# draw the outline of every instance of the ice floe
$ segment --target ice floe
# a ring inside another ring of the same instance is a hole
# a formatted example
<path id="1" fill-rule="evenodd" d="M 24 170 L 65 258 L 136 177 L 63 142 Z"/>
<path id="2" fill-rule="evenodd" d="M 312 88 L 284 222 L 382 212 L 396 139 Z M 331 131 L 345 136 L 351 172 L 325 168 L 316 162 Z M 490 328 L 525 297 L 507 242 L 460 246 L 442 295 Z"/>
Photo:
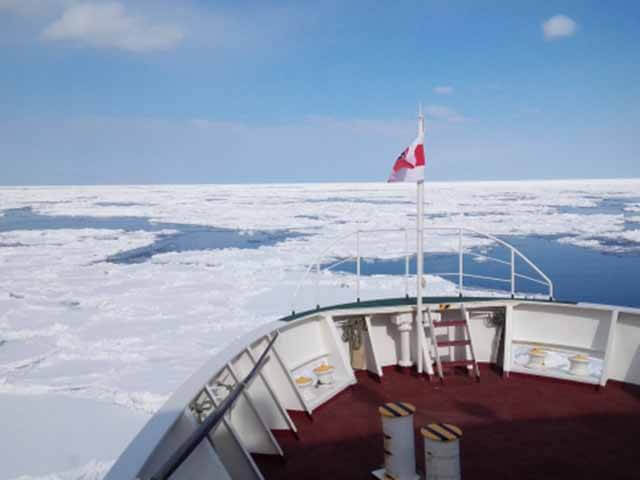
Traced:
<path id="1" fill-rule="evenodd" d="M 2 467 L 0 479 L 52 479 L 73 480 L 102 479 L 113 460 L 147 420 L 149 415 L 97 401 L 52 394 L 36 395 L 25 395 L 3 394 L 0 398 L 0 411 L 9 413 L 3 419 L 3 434 L 11 440 L 2 444 Z"/>
<path id="2" fill-rule="evenodd" d="M 12 479 L 13 480 L 101 480 L 107 473 L 115 461 L 109 461 L 103 462 L 95 460 L 92 460 L 84 465 L 67 471 L 34 476 L 30 475 L 21 475 Z"/>
<path id="3" fill-rule="evenodd" d="M 32 208 L 37 214 L 94 218 L 137 217 L 158 225 L 157 229 L 118 228 L 112 221 L 89 223 L 93 228 L 2 229 L 10 219 L 0 210 L 0 394 L 33 397 L 54 395 L 124 407 L 133 412 L 151 413 L 209 356 L 253 327 L 296 310 L 355 299 L 354 275 L 337 271 L 307 278 L 307 285 L 293 302 L 292 297 L 310 264 L 349 257 L 356 252 L 355 230 L 404 229 L 408 232 L 363 232 L 359 237 L 361 255 L 373 258 L 399 258 L 415 245 L 415 190 L 412 185 L 372 184 L 124 186 L 0 188 L 1 210 Z M 463 226 L 500 235 L 541 235 L 572 245 L 623 254 L 640 250 L 640 230 L 630 222 L 638 222 L 640 180 L 588 180 L 578 181 L 427 183 L 425 225 L 430 228 Z M 255 231 L 284 231 L 299 234 L 253 248 L 215 248 L 175 252 L 165 248 L 135 264 L 115 264 L 104 261 L 117 253 L 147 248 L 163 236 L 177 233 L 156 224 L 198 225 L 240 231 L 247 235 Z M 361 299 L 404 295 L 406 286 L 403 276 L 372 275 L 360 280 Z M 457 232 L 428 233 L 425 242 L 426 252 L 445 252 L 457 249 Z M 71 470 L 45 478 L 98 478 L 108 464 L 97 463 Z M 427 276 L 427 294 L 456 294 L 455 284 L 439 277 Z M 492 240 L 468 234 L 464 237 L 465 248 L 489 248 Z M 10 414 L 0 410 L 0 424 Z M 604 199 L 616 199 L 603 208 Z M 409 293 L 416 291 L 412 280 Z"/>

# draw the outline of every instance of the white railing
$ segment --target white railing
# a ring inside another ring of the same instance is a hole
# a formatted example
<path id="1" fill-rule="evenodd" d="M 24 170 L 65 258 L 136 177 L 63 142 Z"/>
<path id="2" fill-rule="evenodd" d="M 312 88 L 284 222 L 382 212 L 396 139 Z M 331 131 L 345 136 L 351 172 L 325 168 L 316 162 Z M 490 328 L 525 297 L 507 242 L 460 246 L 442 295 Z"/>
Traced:
<path id="1" fill-rule="evenodd" d="M 509 289 L 495 289 L 506 292 L 514 298 L 531 292 L 517 291 L 517 279 L 523 279 L 546 287 L 548 298 L 552 300 L 554 295 L 553 283 L 547 275 L 526 256 L 515 247 L 495 236 L 468 227 L 424 227 L 424 232 L 447 232 L 451 235 L 457 235 L 458 270 L 453 272 L 437 272 L 427 271 L 423 273 L 444 277 L 454 277 L 457 281 L 457 289 L 459 296 L 463 296 L 466 289 L 477 289 L 477 287 L 465 286 L 464 279 L 469 278 L 495 282 L 500 285 L 508 285 Z M 394 258 L 404 258 L 404 295 L 409 297 L 410 278 L 416 276 L 410 272 L 411 259 L 416 256 L 415 251 L 409 249 L 409 236 L 412 229 L 403 229 L 384 229 L 358 230 L 337 238 L 323 250 L 307 268 L 292 297 L 291 310 L 296 311 L 296 301 L 303 286 L 308 283 L 309 277 L 313 276 L 313 284 L 316 295 L 315 307 L 320 307 L 317 295 L 322 271 L 329 271 L 340 265 L 350 262 L 355 262 L 355 301 L 360 302 L 361 272 L 361 238 L 362 234 L 404 233 L 404 247 L 402 252 Z M 464 272 L 464 259 L 465 255 L 499 263 L 508 266 L 511 274 L 506 278 Z M 509 252 L 510 260 L 505 260 L 478 253 L 471 250 L 465 251 L 464 244 L 465 233 L 469 236 L 485 238 L 493 244 L 497 244 L 506 248 Z M 351 239 L 355 239 L 355 255 L 344 256 L 334 263 L 323 267 L 323 261 L 337 256 L 329 254 L 339 245 L 343 245 Z M 516 272 L 516 258 L 519 258 L 528 265 L 539 278 Z M 449 250 L 428 253 L 453 254 Z"/>

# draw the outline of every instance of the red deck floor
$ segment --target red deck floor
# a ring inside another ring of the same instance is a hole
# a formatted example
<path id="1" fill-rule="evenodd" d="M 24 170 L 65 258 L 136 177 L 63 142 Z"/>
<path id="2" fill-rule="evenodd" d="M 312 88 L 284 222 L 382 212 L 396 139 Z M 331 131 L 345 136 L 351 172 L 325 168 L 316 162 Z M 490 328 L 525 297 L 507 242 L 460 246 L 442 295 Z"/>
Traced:
<path id="1" fill-rule="evenodd" d="M 397 372 L 394 368 L 385 369 L 382 383 L 363 372 L 357 373 L 358 383 L 315 411 L 312 419 L 298 413 L 292 414 L 298 428 L 299 439 L 290 432 L 275 432 L 286 458 L 257 455 L 256 460 L 267 480 L 290 479 L 372 479 L 371 472 L 383 463 L 383 444 L 378 406 L 389 401 L 410 402 L 417 407 L 414 423 L 418 468 L 424 472 L 423 444 L 418 432 L 420 426 L 433 422 L 446 422 L 460 426 L 464 432 L 461 444 L 462 475 L 464 479 L 640 479 L 640 388 L 611 382 L 600 392 L 592 386 L 555 381 L 531 376 L 513 376 L 504 380 L 488 366 L 482 366 L 482 381 L 477 383 L 467 376 L 447 377 L 444 386 L 435 381 L 430 383 L 411 374 Z"/>

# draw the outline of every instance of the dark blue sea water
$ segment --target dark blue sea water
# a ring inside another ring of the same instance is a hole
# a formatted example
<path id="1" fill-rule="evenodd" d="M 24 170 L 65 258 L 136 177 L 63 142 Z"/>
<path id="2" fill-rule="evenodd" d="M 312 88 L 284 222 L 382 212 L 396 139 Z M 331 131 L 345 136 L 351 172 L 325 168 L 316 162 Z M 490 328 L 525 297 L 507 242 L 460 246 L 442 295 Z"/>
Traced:
<path id="1" fill-rule="evenodd" d="M 178 233 L 161 234 L 151 245 L 117 253 L 104 260 L 115 263 L 137 263 L 149 260 L 153 255 L 161 253 L 230 248 L 255 248 L 272 245 L 303 234 L 287 230 L 255 231 L 251 232 L 189 224 L 151 222 L 148 218 L 131 216 L 107 217 L 44 215 L 36 213 L 29 207 L 6 210 L 0 218 L 0 231 L 27 230 L 77 229 L 83 228 L 157 232 L 163 230 L 174 230 Z M 640 307 L 640 253 L 609 254 L 561 243 L 555 237 L 524 236 L 501 237 L 523 252 L 551 278 L 555 288 L 554 297 L 562 300 L 583 301 Z M 510 275 L 510 266 L 489 260 L 483 261 L 471 255 L 465 255 L 464 272 L 507 279 Z M 364 259 L 361 268 L 362 275 L 387 274 L 403 274 L 405 269 L 404 258 L 394 260 Z M 458 257 L 454 254 L 430 254 L 425 257 L 424 272 L 435 274 L 458 271 Z M 465 287 L 509 290 L 509 284 L 465 277 Z M 471 252 L 509 261 L 509 253 L 503 246 Z M 543 293 L 546 289 L 525 279 L 517 279 L 518 292 Z M 517 260 L 516 264 L 518 273 L 537 278 L 536 274 L 522 261 Z M 595 209 L 600 214 L 611 208 L 620 213 L 620 205 L 614 200 Z M 334 270 L 355 273 L 355 264 L 351 262 L 337 266 Z M 415 258 L 410 265 L 410 271 L 415 274 Z M 450 280 L 457 283 L 457 276 L 445 276 Z"/>
<path id="2" fill-rule="evenodd" d="M 4 215 L 0 217 L 0 231 L 75 229 L 101 229 L 156 232 L 164 230 L 176 230 L 178 233 L 160 234 L 151 245 L 120 252 L 104 259 L 113 263 L 138 263 L 146 261 L 156 254 L 162 253 L 231 248 L 247 249 L 274 245 L 285 240 L 302 234 L 283 230 L 261 231 L 246 231 L 188 224 L 152 222 L 147 218 L 130 216 L 112 217 L 73 216 L 57 215 L 43 215 L 35 212 L 29 207 L 5 210 Z"/>

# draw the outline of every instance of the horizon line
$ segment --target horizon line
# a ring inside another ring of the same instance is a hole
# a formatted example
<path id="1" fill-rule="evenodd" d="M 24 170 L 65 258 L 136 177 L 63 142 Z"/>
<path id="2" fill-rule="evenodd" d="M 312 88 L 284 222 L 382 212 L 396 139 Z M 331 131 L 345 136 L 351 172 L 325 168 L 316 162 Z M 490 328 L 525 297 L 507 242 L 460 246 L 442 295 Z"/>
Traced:
<path id="1" fill-rule="evenodd" d="M 266 185 L 317 185 L 340 184 L 388 184 L 389 182 L 381 180 L 379 181 L 287 181 L 228 182 L 198 183 L 170 183 L 166 182 L 148 183 L 87 183 L 75 184 L 71 183 L 31 184 L 4 184 L 0 183 L 0 188 L 37 188 L 60 187 L 129 187 L 160 186 L 210 186 L 214 185 L 235 186 Z M 640 177 L 585 177 L 577 178 L 543 178 L 521 179 L 494 179 L 472 180 L 434 180 L 430 181 L 426 180 L 424 184 L 477 183 L 515 183 L 538 182 L 547 182 L 614 181 L 618 181 L 635 180 L 640 181 Z M 396 182 L 395 185 L 410 184 L 415 182 Z"/>

